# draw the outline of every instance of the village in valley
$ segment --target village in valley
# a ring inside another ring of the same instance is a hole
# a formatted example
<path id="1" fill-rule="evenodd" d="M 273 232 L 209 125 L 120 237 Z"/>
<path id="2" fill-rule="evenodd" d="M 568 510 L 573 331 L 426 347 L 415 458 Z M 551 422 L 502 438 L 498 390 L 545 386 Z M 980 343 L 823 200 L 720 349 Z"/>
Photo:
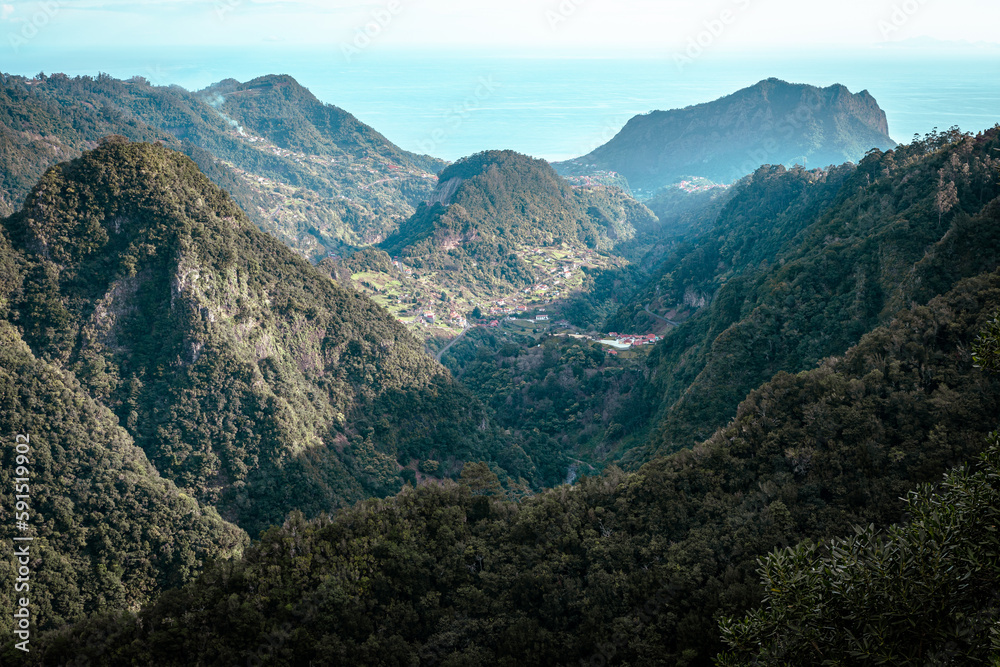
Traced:
<path id="1" fill-rule="evenodd" d="M 536 247 L 523 250 L 520 258 L 531 267 L 537 282 L 507 294 L 482 293 L 438 272 L 413 268 L 400 257 L 392 257 L 392 272 L 367 271 L 350 275 L 350 282 L 385 308 L 427 345 L 428 351 L 436 355 L 473 328 L 498 329 L 540 340 L 549 336 L 585 339 L 603 345 L 610 357 L 633 352 L 661 339 L 657 334 L 634 334 L 596 331 L 597 323 L 570 322 L 561 311 L 569 298 L 589 288 L 587 272 L 615 268 L 625 260 L 578 245 L 564 244 L 551 247 Z M 230 131 L 232 137 L 277 157 L 290 160 L 330 183 L 339 193 L 330 199 L 306 187 L 289 185 L 262 174 L 248 172 L 231 163 L 226 164 L 270 205 L 259 211 L 276 234 L 280 229 L 287 242 L 307 257 L 341 259 L 331 248 L 376 244 L 384 239 L 386 223 L 370 219 L 367 232 L 349 234 L 339 222 L 341 206 L 356 209 L 355 215 L 360 221 L 371 217 L 363 201 L 375 196 L 382 202 L 383 213 L 397 225 L 407 213 L 387 204 L 385 194 L 372 191 L 396 187 L 400 181 L 410 179 L 420 182 L 430 191 L 437 179 L 432 173 L 409 168 L 372 156 L 361 158 L 344 153 L 315 155 L 282 148 L 266 138 L 249 133 L 237 124 Z M 612 171 L 568 177 L 573 188 L 622 185 L 620 175 Z M 307 218 L 329 220 L 329 225 L 301 225 Z"/>
<path id="2" fill-rule="evenodd" d="M 350 282 L 388 310 L 426 344 L 430 352 L 438 353 L 473 328 L 500 329 L 540 340 L 550 336 L 584 339 L 605 345 L 608 355 L 616 356 L 623 352 L 649 346 L 662 338 L 654 333 L 635 334 L 597 331 L 594 327 L 575 325 L 563 316 L 562 310 L 568 298 L 586 288 L 587 276 L 584 269 L 605 269 L 614 266 L 620 259 L 588 249 L 563 244 L 557 247 L 539 247 L 527 249 L 521 258 L 534 269 L 536 283 L 507 294 L 478 297 L 469 287 L 443 285 L 437 272 L 416 270 L 397 257 L 392 258 L 394 275 L 371 271 L 353 274 Z"/>

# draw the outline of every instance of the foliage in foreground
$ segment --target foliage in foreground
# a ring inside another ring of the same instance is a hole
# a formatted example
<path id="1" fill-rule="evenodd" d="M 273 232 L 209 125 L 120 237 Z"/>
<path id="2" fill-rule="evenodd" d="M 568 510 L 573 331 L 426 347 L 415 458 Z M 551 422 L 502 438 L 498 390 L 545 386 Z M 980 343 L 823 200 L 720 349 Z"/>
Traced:
<path id="1" fill-rule="evenodd" d="M 872 525 L 857 529 L 855 535 L 822 546 L 809 542 L 774 553 L 762 562 L 763 585 L 767 593 L 764 606 L 740 620 L 726 619 L 720 624 L 724 638 L 733 649 L 719 658 L 719 666 L 732 667 L 743 665 L 805 665 L 1000 664 L 1000 435 L 993 433 L 990 447 L 974 468 L 963 467 L 949 473 L 937 490 L 927 484 L 905 498 L 910 521 L 881 532 Z"/>
<path id="2" fill-rule="evenodd" d="M 656 459 L 630 475 L 612 467 L 603 476 L 550 490 L 517 503 L 502 498 L 487 466 L 473 466 L 460 484 L 426 485 L 386 500 L 368 501 L 309 523 L 296 516 L 265 535 L 241 560 L 220 565 L 195 583 L 165 595 L 138 613 L 99 615 L 46 637 L 43 658 L 48 664 L 87 659 L 100 664 L 182 664 L 196 654 L 204 664 L 318 664 L 500 666 L 588 664 L 705 665 L 723 648 L 716 619 L 742 613 L 759 604 L 764 594 L 754 574 L 758 559 L 776 548 L 847 533 L 854 524 L 886 526 L 904 519 L 898 497 L 978 454 L 999 410 L 997 380 L 974 368 L 970 351 L 976 334 L 1000 305 L 1000 275 L 965 281 L 955 290 L 873 332 L 845 356 L 807 373 L 779 375 L 742 402 L 735 420 L 696 449 Z"/>
<path id="3" fill-rule="evenodd" d="M 723 619 L 720 630 L 732 650 L 720 656 L 718 664 L 727 667 L 745 665 L 1000 664 L 1000 432 L 992 433 L 989 446 L 975 467 L 961 467 L 949 473 L 938 488 L 925 485 L 905 497 L 909 521 L 880 533 L 873 525 L 857 528 L 853 536 L 823 545 L 807 542 L 774 553 L 761 561 L 762 582 L 766 593 L 764 605 L 741 620 Z M 981 332 L 972 351 L 977 367 L 1000 372 L 996 351 L 1000 340 L 996 317 Z"/>

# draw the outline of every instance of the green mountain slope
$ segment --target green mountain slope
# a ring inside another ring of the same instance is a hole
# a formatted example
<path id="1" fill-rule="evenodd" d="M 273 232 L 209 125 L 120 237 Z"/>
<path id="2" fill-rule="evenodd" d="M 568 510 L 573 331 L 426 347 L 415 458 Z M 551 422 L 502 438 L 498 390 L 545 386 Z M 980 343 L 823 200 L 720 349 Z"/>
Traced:
<path id="1" fill-rule="evenodd" d="M 178 664 L 195 652 L 212 665 L 261 660 L 285 665 L 321 661 L 350 664 L 562 665 L 605 662 L 652 665 L 706 665 L 721 646 L 715 618 L 757 605 L 762 595 L 755 572 L 757 558 L 777 547 L 843 533 L 856 524 L 886 525 L 902 518 L 901 494 L 979 452 L 1000 408 L 1000 384 L 974 367 L 970 351 L 977 333 L 1000 307 L 1000 274 L 965 280 L 949 294 L 906 312 L 865 337 L 843 357 L 799 375 L 781 374 L 746 397 L 732 422 L 694 450 L 656 459 L 631 475 L 614 470 L 571 487 L 560 487 L 516 504 L 491 495 L 488 470 L 465 476 L 464 484 L 421 487 L 389 500 L 367 502 L 329 519 L 307 523 L 295 517 L 269 534 L 239 563 L 225 565 L 136 615 L 93 619 L 48 638 L 45 661 L 87 658 L 111 664 Z M 171 621 L 183 613 L 189 621 L 180 629 Z"/>
<path id="2" fill-rule="evenodd" d="M 25 283 L 13 299 L 16 321 L 37 355 L 73 370 L 90 393 L 111 407 L 160 472 L 252 533 L 281 520 L 292 507 L 314 515 L 367 496 L 395 492 L 406 479 L 414 479 L 418 461 L 436 460 L 439 476 L 455 475 L 468 458 L 494 461 L 519 484 L 533 481 L 532 464 L 519 448 L 502 443 L 481 407 L 427 356 L 402 327 L 368 299 L 337 285 L 269 236 L 257 231 L 224 192 L 212 185 L 189 159 L 160 146 L 115 141 L 47 172 L 20 212 L 4 221 L 15 248 L 23 253 Z"/>
<path id="3" fill-rule="evenodd" d="M 12 592 L 0 601 L 3 617 L 0 626 L 5 664 L 14 664 L 13 625 L 15 598 L 29 598 L 34 635 L 100 611 L 137 609 L 158 594 L 191 581 L 209 560 L 218 561 L 240 555 L 249 542 L 244 531 L 222 520 L 214 508 L 202 506 L 157 473 L 111 412 L 90 398 L 71 373 L 35 358 L 9 322 L 0 321 L 0 425 L 10 442 L 3 448 L 0 482 L 3 489 L 4 507 L 0 546 L 0 583 Z M 18 563 L 14 551 L 25 546 L 30 550 L 28 588 L 14 595 Z M 15 492 L 26 497 L 29 530 L 15 530 Z M 15 440 L 17 434 L 28 436 L 30 448 L 20 475 Z M 13 541 L 13 536 L 34 536 L 31 542 Z"/>
<path id="4" fill-rule="evenodd" d="M 362 123 L 349 113 L 335 106 L 322 103 L 289 75 L 268 75 L 243 83 L 230 79 L 217 83 L 198 92 L 198 96 L 254 135 L 267 138 L 281 148 L 315 155 L 328 154 L 349 154 L 359 158 L 370 155 L 404 164 L 413 163 L 427 170 L 436 171 L 445 165 L 442 161 L 401 150 L 374 129 Z"/>
<path id="5" fill-rule="evenodd" d="M 463 159 L 441 172 L 437 191 L 428 204 L 420 206 L 415 214 L 379 247 L 391 255 L 399 256 L 415 268 L 454 274 L 456 283 L 490 294 L 528 286 L 543 278 L 524 261 L 524 255 L 534 248 L 563 246 L 610 249 L 616 241 L 632 238 L 638 227 L 655 225 L 656 219 L 648 209 L 616 190 L 602 187 L 575 189 L 555 173 L 548 163 L 509 151 L 489 151 Z"/>
<path id="6" fill-rule="evenodd" d="M 161 140 L 190 156 L 215 183 L 230 192 L 258 226 L 310 258 L 318 259 L 347 245 L 357 245 L 380 241 L 413 213 L 415 205 L 429 196 L 436 182 L 432 175 L 445 163 L 402 151 L 376 132 L 335 107 L 323 105 L 290 77 L 264 77 L 243 85 L 230 80 L 196 94 L 175 86 L 153 86 L 140 76 L 124 82 L 106 75 L 72 78 L 59 74 L 37 79 L 4 76 L 0 85 L 0 160 L 10 167 L 0 183 L 0 213 L 12 213 L 46 168 L 94 146 L 104 136 L 118 133 L 134 141 Z M 228 92 L 235 98 L 226 103 Z"/>
<path id="7" fill-rule="evenodd" d="M 771 78 L 712 102 L 669 111 L 655 111 L 632 118 L 612 140 L 585 156 L 556 165 L 560 172 L 568 175 L 610 170 L 622 174 L 633 187 L 651 194 L 661 187 L 691 177 L 699 177 L 730 184 L 764 164 L 800 165 L 813 168 L 860 160 L 871 148 L 890 149 L 897 144 L 889 137 L 885 114 L 867 90 L 853 95 L 842 85 L 819 88 L 802 84 L 793 84 Z"/>
<path id="8" fill-rule="evenodd" d="M 15 600 L 30 599 L 31 626 L 35 632 L 55 628 L 101 610 L 136 609 L 163 591 L 191 581 L 209 560 L 221 560 L 239 555 L 248 544 L 246 533 L 221 519 L 213 508 L 202 506 L 160 477 L 110 412 L 87 395 L 73 374 L 36 358 L 8 320 L 10 297 L 18 292 L 23 280 L 17 257 L 4 234 L 0 233 L 0 422 L 7 439 L 0 458 L 0 490 L 3 524 L 0 530 L 0 584 L 12 592 L 1 601 L 0 635 L 3 639 L 2 660 L 12 663 Z M 28 582 L 18 582 L 20 562 L 15 554 L 28 546 Z M 15 521 L 25 521 L 28 529 L 21 530 Z M 29 541 L 14 541 L 14 536 L 34 538 Z"/>
<path id="9" fill-rule="evenodd" d="M 647 455 L 691 446 L 727 421 L 741 397 L 779 371 L 795 372 L 813 367 L 824 357 L 841 354 L 867 332 L 912 303 L 923 303 L 961 279 L 997 267 L 998 182 L 1000 130 L 994 129 L 975 137 L 956 132 L 930 137 L 887 153 L 871 153 L 857 168 L 842 167 L 826 172 L 761 168 L 728 201 L 711 229 L 681 246 L 661 269 L 659 277 L 610 323 L 623 331 L 650 321 L 645 307 L 674 319 L 690 318 L 666 337 L 649 358 L 653 376 L 647 399 L 658 408 Z M 939 196 L 954 186 L 958 204 L 942 207 Z"/>

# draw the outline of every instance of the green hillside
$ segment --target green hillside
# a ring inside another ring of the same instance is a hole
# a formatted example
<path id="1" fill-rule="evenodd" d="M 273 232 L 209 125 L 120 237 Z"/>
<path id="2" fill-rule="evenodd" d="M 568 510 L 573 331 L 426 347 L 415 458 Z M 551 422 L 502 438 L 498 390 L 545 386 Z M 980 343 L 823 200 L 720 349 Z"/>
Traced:
<path id="1" fill-rule="evenodd" d="M 160 476 L 108 409 L 94 401 L 71 373 L 35 357 L 10 324 L 0 321 L 0 424 L 10 442 L 3 450 L 0 478 L 5 497 L 0 546 L 0 583 L 13 593 L 19 564 L 15 551 L 28 546 L 30 572 L 27 589 L 2 597 L 0 630 L 3 646 L 0 655 L 6 664 L 14 664 L 13 634 L 15 599 L 31 599 L 32 627 L 35 632 L 56 628 L 100 611 L 137 609 L 161 593 L 194 580 L 207 563 L 239 556 L 249 543 L 245 532 L 222 520 L 214 508 L 203 505 Z M 28 530 L 16 530 L 14 492 L 27 498 Z M 14 436 L 26 436 L 29 447 L 23 459 L 18 459 Z M 31 536 L 32 541 L 13 541 L 14 536 Z"/>
<path id="2" fill-rule="evenodd" d="M 900 315 L 871 333 L 843 356 L 799 375 L 780 374 L 743 400 L 733 421 L 695 449 L 654 460 L 630 475 L 616 470 L 515 503 L 503 499 L 485 467 L 472 467 L 459 485 L 424 486 L 387 500 L 366 502 L 326 520 L 306 522 L 296 515 L 270 533 L 239 563 L 226 564 L 137 614 L 100 616 L 47 638 L 44 660 L 89 659 L 111 664 L 182 664 L 187 655 L 198 654 L 207 664 L 324 662 L 335 664 L 573 665 L 600 661 L 650 665 L 706 665 L 722 646 L 716 616 L 741 612 L 763 599 L 755 572 L 757 558 L 781 546 L 848 532 L 854 524 L 885 526 L 903 517 L 900 495 L 981 451 L 1000 407 L 997 381 L 974 367 L 971 351 L 977 334 L 1000 307 L 1000 274 L 963 281 L 953 292 Z"/>
<path id="3" fill-rule="evenodd" d="M 612 188 L 574 189 L 546 163 L 511 151 L 488 151 L 461 160 L 441 171 L 436 195 L 379 247 L 417 269 L 452 273 L 455 282 L 490 296 L 532 285 L 543 277 L 525 262 L 525 255 L 532 249 L 565 246 L 609 250 L 620 240 L 632 239 L 638 227 L 655 225 L 656 219 L 649 210 Z"/>
<path id="4" fill-rule="evenodd" d="M 380 241 L 397 228 L 432 191 L 443 162 L 402 151 L 378 133 L 338 108 L 323 104 L 289 77 L 263 77 L 243 85 L 230 80 L 195 94 L 177 86 L 154 86 L 140 76 L 123 82 L 108 75 L 73 77 L 58 74 L 34 79 L 4 75 L 0 80 L 0 162 L 0 215 L 13 213 L 46 168 L 96 146 L 101 137 L 116 133 L 135 141 L 161 141 L 193 158 L 204 173 L 233 196 L 258 227 L 270 233 L 313 260 L 344 248 Z"/>
<path id="5" fill-rule="evenodd" d="M 825 357 L 841 354 L 875 326 L 889 321 L 898 311 L 948 290 L 958 280 L 997 267 L 998 180 L 1000 128 L 975 136 L 953 132 L 932 136 L 886 153 L 872 152 L 859 166 L 814 172 L 772 166 L 758 170 L 728 201 L 708 231 L 679 246 L 644 290 L 608 324 L 618 330 L 641 329 L 651 321 L 646 309 L 683 321 L 650 356 L 651 385 L 646 398 L 658 407 L 645 455 L 691 447 L 732 417 L 737 401 L 776 373 L 811 369 Z M 958 203 L 942 206 L 940 196 L 954 185 Z"/>
<path id="6" fill-rule="evenodd" d="M 334 283 L 274 239 L 256 230 L 226 194 L 210 183 L 190 160 L 166 148 L 116 139 L 74 161 L 51 169 L 29 196 L 24 210 L 4 222 L 15 249 L 21 251 L 25 284 L 11 297 L 13 316 L 36 355 L 74 371 L 90 394 L 110 407 L 160 472 L 252 533 L 282 519 L 293 507 L 314 515 L 367 496 L 396 492 L 424 460 L 439 461 L 438 476 L 456 475 L 466 459 L 487 459 L 516 484 L 530 484 L 534 474 L 529 460 L 518 447 L 502 443 L 483 410 L 430 359 L 400 325 L 369 300 Z"/>
<path id="7" fill-rule="evenodd" d="M 401 150 L 372 128 L 359 121 L 352 115 L 336 106 L 323 103 L 289 75 L 268 75 L 243 83 L 230 79 L 217 83 L 198 92 L 198 96 L 254 135 L 269 139 L 281 148 L 314 155 L 329 154 L 349 154 L 359 158 L 370 155 L 404 164 L 412 163 L 432 172 L 439 171 L 444 165 L 443 161 Z"/>

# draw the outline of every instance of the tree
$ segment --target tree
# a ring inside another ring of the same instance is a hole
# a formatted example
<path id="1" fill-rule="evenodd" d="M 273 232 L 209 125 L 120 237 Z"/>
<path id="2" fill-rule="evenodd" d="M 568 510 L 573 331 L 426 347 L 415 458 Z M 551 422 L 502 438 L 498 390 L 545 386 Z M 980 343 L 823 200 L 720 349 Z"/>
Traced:
<path id="1" fill-rule="evenodd" d="M 1000 313 L 982 330 L 973 347 L 973 358 L 977 367 L 993 372 L 1000 372 Z"/>
<path id="2" fill-rule="evenodd" d="M 724 617 L 719 627 L 731 650 L 718 657 L 720 666 L 829 664 L 844 665 L 895 664 L 1000 664 L 1000 434 L 995 431 L 975 468 L 961 467 L 949 473 L 937 489 L 925 484 L 905 499 L 911 520 L 880 533 L 873 525 L 856 529 L 856 535 L 820 546 L 808 541 L 776 552 L 758 562 L 766 595 L 763 606 L 739 620 Z M 990 372 L 1000 372 L 1000 323 L 996 317 L 981 332 L 973 348 L 976 365 Z"/>
<path id="3" fill-rule="evenodd" d="M 939 177 L 939 185 L 935 201 L 937 209 L 939 213 L 939 224 L 943 217 L 943 215 L 949 212 L 954 206 L 958 204 L 958 197 L 956 185 L 952 180 L 945 181 L 943 170 Z"/>
<path id="4" fill-rule="evenodd" d="M 1000 437 L 995 433 L 975 472 L 963 467 L 949 473 L 937 491 L 927 484 L 905 499 L 913 519 L 881 533 L 872 526 L 856 529 L 855 536 L 831 542 L 824 548 L 808 542 L 773 553 L 761 562 L 762 581 L 767 592 L 764 606 L 739 621 L 724 619 L 721 623 L 722 636 L 732 650 L 719 657 L 718 664 L 727 667 L 746 665 L 997 664 L 1000 659 L 1000 634 L 996 631 L 1000 616 L 1000 535 Z"/>
<path id="5" fill-rule="evenodd" d="M 483 462 L 468 462 L 463 468 L 460 478 L 460 483 L 469 487 L 474 495 L 497 495 L 503 493 L 503 489 L 501 485 L 498 477 L 489 467 L 487 463 Z"/>

